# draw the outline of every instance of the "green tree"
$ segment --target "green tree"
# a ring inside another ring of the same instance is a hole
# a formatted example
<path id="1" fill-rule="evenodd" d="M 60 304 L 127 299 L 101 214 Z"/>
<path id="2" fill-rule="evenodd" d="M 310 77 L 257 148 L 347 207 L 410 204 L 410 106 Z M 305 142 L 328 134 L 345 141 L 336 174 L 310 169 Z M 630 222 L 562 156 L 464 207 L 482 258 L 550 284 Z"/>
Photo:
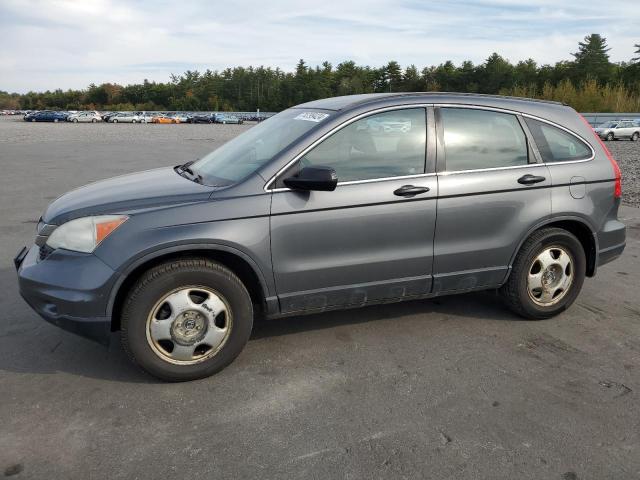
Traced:
<path id="1" fill-rule="evenodd" d="M 640 62 L 640 44 L 636 44 L 635 43 L 634 48 L 636 48 L 635 54 L 639 56 L 632 58 L 632 62 Z"/>
<path id="2" fill-rule="evenodd" d="M 599 82 L 605 83 L 611 79 L 611 66 L 608 53 L 610 49 L 606 43 L 606 39 L 599 34 L 594 33 L 585 37 L 583 42 L 579 42 L 579 47 L 578 52 L 572 54 L 575 59 L 575 70 L 577 78 L 593 78 Z"/>

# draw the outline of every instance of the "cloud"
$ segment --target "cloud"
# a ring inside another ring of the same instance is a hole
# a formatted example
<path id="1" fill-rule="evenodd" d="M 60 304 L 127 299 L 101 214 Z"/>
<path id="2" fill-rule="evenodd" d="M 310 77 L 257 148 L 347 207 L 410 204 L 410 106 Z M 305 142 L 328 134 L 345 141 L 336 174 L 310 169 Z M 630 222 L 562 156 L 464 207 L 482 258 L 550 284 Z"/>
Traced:
<path id="1" fill-rule="evenodd" d="M 327 60 L 335 65 L 344 59 L 379 66 L 393 59 L 404 65 L 415 64 L 420 67 L 452 60 L 457 63 L 467 59 L 480 63 L 494 50 L 514 62 L 531 57 L 539 63 L 551 63 L 568 58 L 584 35 L 597 32 L 608 38 L 613 61 L 629 60 L 633 55 L 633 44 L 639 41 L 637 27 L 640 23 L 640 13 L 635 0 L 618 0 L 615 9 L 604 10 L 599 2 L 544 0 L 533 1 L 501 0 L 426 2 L 419 0 L 326 0 L 322 2 L 243 0 L 232 2 L 202 0 L 184 1 L 167 0 L 130 2 L 125 0 L 3 0 L 0 4 L 0 27 L 5 35 L 0 50 L 0 90 L 19 91 L 85 87 L 90 83 L 114 82 L 133 83 L 144 79 L 166 81 L 171 73 L 181 73 L 188 69 L 221 69 L 232 66 L 263 65 L 292 70 L 300 57 L 313 66 Z"/>

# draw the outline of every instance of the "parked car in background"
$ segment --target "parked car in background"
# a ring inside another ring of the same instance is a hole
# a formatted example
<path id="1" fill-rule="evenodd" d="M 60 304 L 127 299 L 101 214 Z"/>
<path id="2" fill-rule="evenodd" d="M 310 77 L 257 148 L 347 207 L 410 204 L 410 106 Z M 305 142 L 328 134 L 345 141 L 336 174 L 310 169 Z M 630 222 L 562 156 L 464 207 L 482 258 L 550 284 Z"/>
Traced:
<path id="1" fill-rule="evenodd" d="M 161 124 L 175 124 L 180 123 L 180 121 L 176 119 L 163 114 L 155 116 L 152 119 L 152 123 Z"/>
<path id="2" fill-rule="evenodd" d="M 48 111 L 43 111 L 37 113 L 31 117 L 30 117 L 29 121 L 34 122 L 52 122 L 56 123 L 59 122 L 66 121 L 67 114 L 62 112 Z"/>
<path id="3" fill-rule="evenodd" d="M 178 121 L 177 123 L 188 123 L 189 117 L 190 116 L 185 113 L 176 113 L 168 116 Z"/>
<path id="4" fill-rule="evenodd" d="M 640 137 L 640 124 L 637 120 L 629 119 L 630 120 L 609 121 L 593 129 L 599 137 L 605 140 L 610 141 L 624 139 L 628 139 L 632 141 L 637 141 Z"/>
<path id="5" fill-rule="evenodd" d="M 25 121 L 31 121 L 34 116 L 39 112 L 35 111 L 29 111 L 24 114 L 23 119 Z"/>
<path id="6" fill-rule="evenodd" d="M 151 112 L 137 112 L 138 118 L 139 116 L 140 123 L 152 123 L 153 117 L 157 114 L 155 114 Z"/>
<path id="7" fill-rule="evenodd" d="M 67 121 L 75 123 L 81 123 L 85 122 L 92 123 L 101 122 L 102 120 L 101 116 L 95 112 L 81 112 L 77 113 L 74 113 L 67 116 Z"/>
<path id="8" fill-rule="evenodd" d="M 118 114 L 120 112 L 103 112 L 102 111 L 101 116 L 104 122 L 108 122 L 110 118 Z"/>
<path id="9" fill-rule="evenodd" d="M 243 120 L 236 116 L 229 115 L 217 113 L 213 115 L 213 123 L 228 124 L 242 124 Z"/>
<path id="10" fill-rule="evenodd" d="M 109 118 L 109 123 L 139 123 L 141 120 L 139 116 L 134 112 L 121 112 Z"/>
<path id="11" fill-rule="evenodd" d="M 192 380 L 217 373 L 237 357 L 250 337 L 255 315 L 271 318 L 481 290 L 498 290 L 508 308 L 525 319 L 540 320 L 559 314 L 575 303 L 586 277 L 594 277 L 599 267 L 619 257 L 625 248 L 626 226 L 617 219 L 621 198 L 621 173 L 614 159 L 583 118 L 570 107 L 559 103 L 492 96 L 447 93 L 403 94 L 358 95 L 324 99 L 293 107 L 268 119 L 199 160 L 97 182 L 69 192 L 52 202 L 40 218 L 34 246 L 22 248 L 15 258 L 21 295 L 44 319 L 73 332 L 105 342 L 119 329 L 124 348 L 133 361 L 155 376 L 168 381 Z M 367 128 L 372 120 L 385 124 L 411 125 L 392 134 Z"/>
<path id="12" fill-rule="evenodd" d="M 200 113 L 196 114 L 192 114 L 188 119 L 187 122 L 190 123 L 213 123 L 214 119 L 213 120 L 213 115 L 206 113 Z"/>

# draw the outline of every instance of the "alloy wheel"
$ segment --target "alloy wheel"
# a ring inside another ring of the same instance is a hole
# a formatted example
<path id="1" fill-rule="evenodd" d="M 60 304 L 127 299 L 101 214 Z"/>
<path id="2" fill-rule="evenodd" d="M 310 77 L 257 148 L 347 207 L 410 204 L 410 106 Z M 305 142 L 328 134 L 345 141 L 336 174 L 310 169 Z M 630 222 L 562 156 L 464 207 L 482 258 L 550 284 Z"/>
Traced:
<path id="1" fill-rule="evenodd" d="M 560 301 L 569 291 L 573 282 L 573 260 L 571 256 L 564 248 L 556 246 L 552 246 L 546 248 L 534 258 L 528 271 L 527 284 L 527 290 L 532 301 L 538 305 L 546 307 L 554 305 Z"/>

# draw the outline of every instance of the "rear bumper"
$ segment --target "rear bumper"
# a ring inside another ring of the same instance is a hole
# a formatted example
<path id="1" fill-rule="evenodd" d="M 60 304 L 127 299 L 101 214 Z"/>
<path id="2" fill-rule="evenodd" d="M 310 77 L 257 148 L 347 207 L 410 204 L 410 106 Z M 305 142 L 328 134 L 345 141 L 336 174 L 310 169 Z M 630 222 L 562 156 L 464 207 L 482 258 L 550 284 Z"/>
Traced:
<path id="1" fill-rule="evenodd" d="M 14 260 L 17 269 L 20 294 L 33 310 L 45 320 L 63 329 L 107 345 L 110 338 L 111 320 L 106 314 L 109 295 L 117 276 L 115 272 L 94 255 L 60 250 L 56 250 L 44 260 L 38 261 L 39 248 L 34 245 L 26 251 L 22 250 Z"/>
<path id="2" fill-rule="evenodd" d="M 606 264 L 618 258 L 623 252 L 626 246 L 626 242 L 621 244 L 612 246 L 605 249 L 600 250 L 598 256 L 598 267 Z"/>

